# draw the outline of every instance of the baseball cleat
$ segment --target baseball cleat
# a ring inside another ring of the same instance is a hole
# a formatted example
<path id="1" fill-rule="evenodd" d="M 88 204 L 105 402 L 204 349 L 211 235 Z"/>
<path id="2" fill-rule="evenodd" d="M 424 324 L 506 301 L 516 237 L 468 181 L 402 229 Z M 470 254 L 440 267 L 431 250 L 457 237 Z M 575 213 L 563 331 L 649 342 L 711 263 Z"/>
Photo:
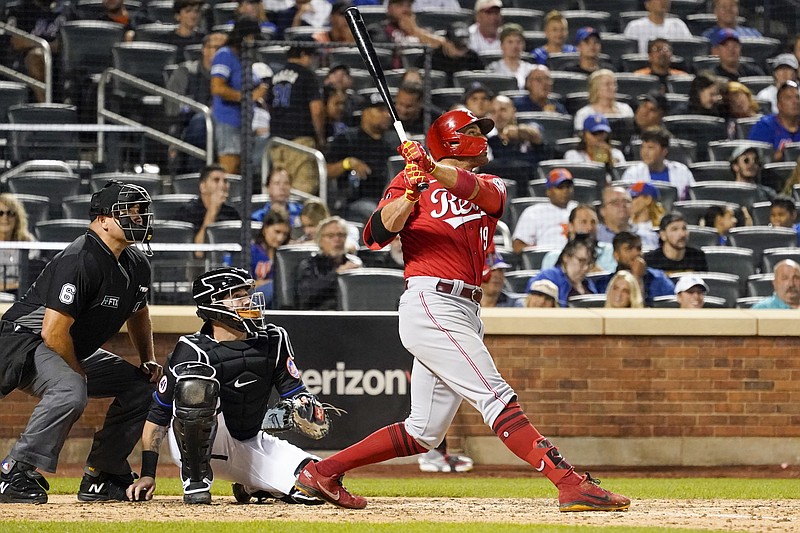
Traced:
<path id="1" fill-rule="evenodd" d="M 109 474 L 95 469 L 91 467 L 87 467 L 87 471 L 83 476 L 77 496 L 78 500 L 84 502 L 111 501 L 129 501 L 126 492 L 127 488 L 133 483 L 135 478 L 133 473 L 125 475 L 119 475 Z"/>
<path id="2" fill-rule="evenodd" d="M 202 491 L 200 492 L 196 492 L 185 494 L 183 498 L 185 504 L 210 504 L 212 500 L 211 495 L 209 491 Z"/>
<path id="3" fill-rule="evenodd" d="M 628 509 L 630 505 L 630 499 L 624 496 L 613 493 L 600 487 L 600 481 L 592 477 L 587 471 L 579 483 L 570 485 L 562 484 L 558 487 L 559 491 L 559 511 L 564 512 L 597 511 L 623 511 Z"/>
<path id="4" fill-rule="evenodd" d="M 458 455 L 443 454 L 436 450 L 430 450 L 418 458 L 419 469 L 424 472 L 456 472 L 461 473 L 473 470 L 473 461 L 470 457 Z"/>
<path id="5" fill-rule="evenodd" d="M 48 499 L 47 491 L 50 487 L 46 479 L 31 465 L 25 463 L 4 461 L 0 473 L 0 503 L 27 503 L 38 504 L 47 503 Z"/>
<path id="6" fill-rule="evenodd" d="M 212 500 L 210 489 L 212 485 L 212 480 L 204 479 L 201 481 L 196 481 L 184 480 L 184 495 L 183 499 L 185 504 L 210 504 Z"/>
<path id="7" fill-rule="evenodd" d="M 324 476 L 319 473 L 316 468 L 316 463 L 310 461 L 300 473 L 295 484 L 297 489 L 306 494 L 326 501 L 336 506 L 348 509 L 361 509 L 365 508 L 367 504 L 367 500 L 363 497 L 351 494 L 342 484 L 343 475 L 337 476 Z"/>

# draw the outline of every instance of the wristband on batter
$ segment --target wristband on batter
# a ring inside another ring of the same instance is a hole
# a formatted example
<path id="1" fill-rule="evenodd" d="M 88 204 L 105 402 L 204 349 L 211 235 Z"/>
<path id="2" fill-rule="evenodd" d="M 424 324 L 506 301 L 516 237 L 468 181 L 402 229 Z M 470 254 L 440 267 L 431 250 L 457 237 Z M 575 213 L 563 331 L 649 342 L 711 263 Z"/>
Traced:
<path id="1" fill-rule="evenodd" d="M 456 168 L 457 176 L 455 185 L 449 189 L 452 194 L 457 197 L 468 201 L 473 194 L 477 180 L 477 176 L 473 173 L 460 168 Z"/>
<path id="2" fill-rule="evenodd" d="M 148 477 L 155 478 L 156 476 L 157 465 L 159 456 L 159 452 L 149 451 L 142 451 L 141 477 Z"/>

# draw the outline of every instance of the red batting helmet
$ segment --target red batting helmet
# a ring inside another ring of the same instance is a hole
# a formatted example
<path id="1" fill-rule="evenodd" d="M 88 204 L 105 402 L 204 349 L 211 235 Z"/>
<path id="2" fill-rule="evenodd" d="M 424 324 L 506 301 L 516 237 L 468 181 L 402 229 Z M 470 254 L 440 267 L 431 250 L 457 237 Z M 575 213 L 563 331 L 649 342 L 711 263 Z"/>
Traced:
<path id="1" fill-rule="evenodd" d="M 426 140 L 428 149 L 435 162 L 447 157 L 472 157 L 482 155 L 487 149 L 487 138 L 467 135 L 459 133 L 460 129 L 472 124 L 477 124 L 484 136 L 494 128 L 494 121 L 489 118 L 478 118 L 471 111 L 463 109 L 456 109 L 444 113 L 433 123 L 428 131 Z"/>

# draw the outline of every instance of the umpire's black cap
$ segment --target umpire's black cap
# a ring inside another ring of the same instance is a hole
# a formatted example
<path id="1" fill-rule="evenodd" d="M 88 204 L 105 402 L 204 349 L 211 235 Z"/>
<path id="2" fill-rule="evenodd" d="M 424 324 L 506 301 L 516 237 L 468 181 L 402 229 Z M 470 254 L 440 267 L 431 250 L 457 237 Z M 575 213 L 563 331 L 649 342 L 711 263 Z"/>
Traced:
<path id="1" fill-rule="evenodd" d="M 109 180 L 102 189 L 94 193 L 91 198 L 89 212 L 90 220 L 94 220 L 98 216 L 102 215 L 107 216 L 111 216 L 112 207 L 119 202 L 119 194 L 125 184 L 118 180 Z"/>

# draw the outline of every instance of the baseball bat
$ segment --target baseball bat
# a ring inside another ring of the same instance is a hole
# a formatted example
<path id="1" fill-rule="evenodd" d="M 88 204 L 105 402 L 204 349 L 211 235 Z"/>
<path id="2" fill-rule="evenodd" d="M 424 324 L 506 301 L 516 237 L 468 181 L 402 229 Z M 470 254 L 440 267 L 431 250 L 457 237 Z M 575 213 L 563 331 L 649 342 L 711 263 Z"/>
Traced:
<path id="1" fill-rule="evenodd" d="M 366 67 L 374 82 L 379 93 L 386 104 L 393 121 L 393 126 L 402 144 L 409 139 L 399 118 L 394 104 L 380 63 L 376 53 L 374 45 L 370 37 L 361 14 L 357 7 L 350 7 L 345 10 L 344 15 L 354 37 L 355 42 Z M 420 183 L 417 188 L 422 192 L 428 188 L 428 183 Z"/>

